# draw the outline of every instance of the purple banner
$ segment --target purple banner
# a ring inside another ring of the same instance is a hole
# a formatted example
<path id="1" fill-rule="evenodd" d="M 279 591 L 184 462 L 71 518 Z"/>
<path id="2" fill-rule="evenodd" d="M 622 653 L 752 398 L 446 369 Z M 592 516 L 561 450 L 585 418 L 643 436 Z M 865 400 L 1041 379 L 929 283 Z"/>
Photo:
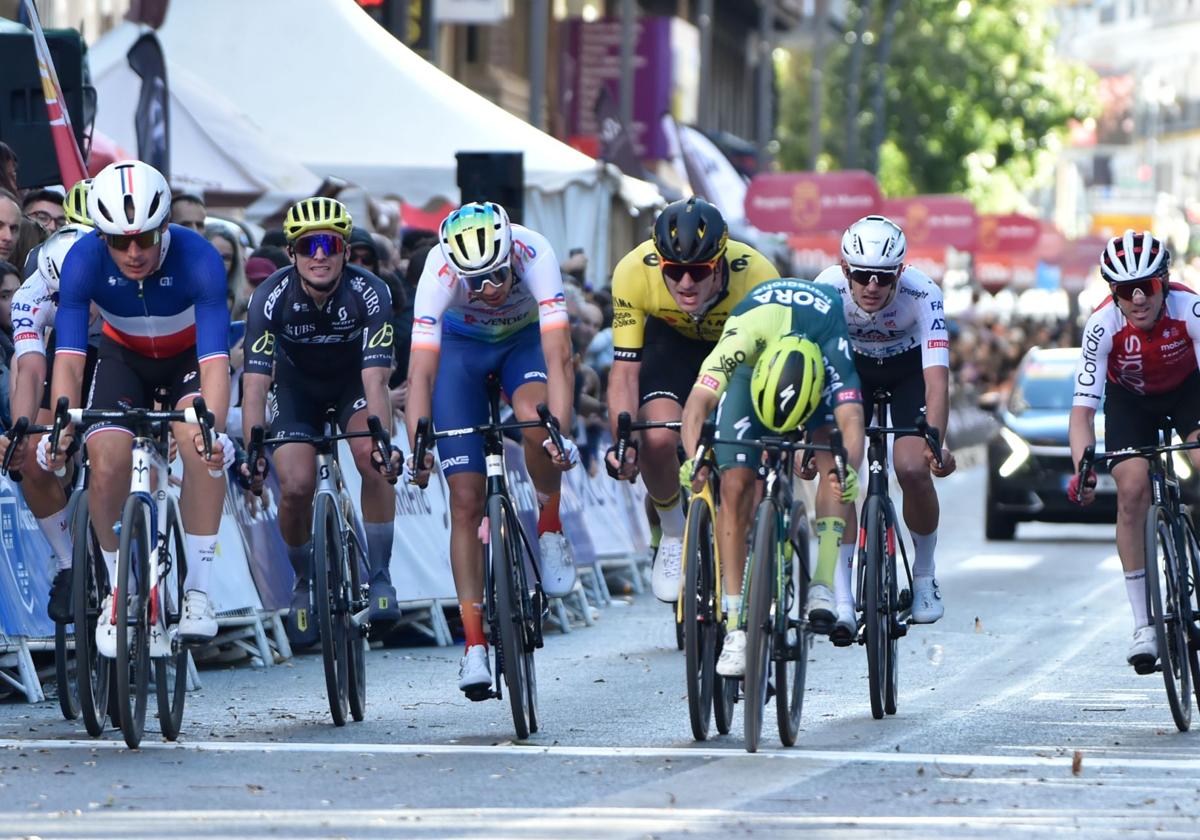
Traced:
<path id="1" fill-rule="evenodd" d="M 19 486 L 6 477 L 0 477 L 0 634 L 13 636 L 45 637 L 54 635 L 54 626 L 46 612 L 52 569 L 49 546 L 39 529 L 35 519 L 22 498 Z"/>

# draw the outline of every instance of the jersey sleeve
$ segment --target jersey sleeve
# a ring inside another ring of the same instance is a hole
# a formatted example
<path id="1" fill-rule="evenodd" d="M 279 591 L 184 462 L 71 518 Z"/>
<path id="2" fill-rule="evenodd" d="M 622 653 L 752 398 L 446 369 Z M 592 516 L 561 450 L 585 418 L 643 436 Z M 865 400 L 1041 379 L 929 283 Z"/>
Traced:
<path id="1" fill-rule="evenodd" d="M 440 249 L 432 249 L 428 255 L 414 298 L 413 323 L 411 349 L 440 350 L 442 334 L 442 319 L 454 300 L 454 288 L 457 278 L 441 256 Z"/>
<path id="2" fill-rule="evenodd" d="M 385 283 L 373 274 L 365 278 L 363 298 L 366 316 L 366 321 L 363 332 L 362 369 L 378 367 L 390 368 L 394 355 L 394 327 L 392 323 L 392 308 L 390 294 Z"/>
<path id="3" fill-rule="evenodd" d="M 285 268 L 270 277 L 255 290 L 249 302 L 246 317 L 246 330 L 243 342 L 244 354 L 244 372 L 271 376 L 273 372 L 274 351 L 277 339 L 275 321 L 276 306 L 289 282 L 288 273 L 290 269 Z"/>
<path id="4" fill-rule="evenodd" d="M 51 326 L 54 306 L 40 274 L 35 273 L 13 294 L 11 305 L 14 351 L 14 358 L 33 352 L 45 355 L 44 335 L 46 327 Z"/>
<path id="5" fill-rule="evenodd" d="M 100 277 L 102 270 L 102 252 L 106 247 L 98 237 L 89 236 L 80 240 L 68 252 L 61 269 L 58 307 L 55 319 L 55 334 L 56 352 L 71 355 L 87 355 L 88 338 L 91 291 L 91 284 Z"/>
<path id="6" fill-rule="evenodd" d="M 642 355 L 647 314 L 645 308 L 646 283 L 643 250 L 639 248 L 626 255 L 617 265 L 614 271 L 612 286 L 614 361 L 640 362 Z"/>
<path id="7" fill-rule="evenodd" d="M 946 325 L 943 294 L 940 289 L 931 279 L 920 273 L 914 287 L 928 296 L 914 298 L 920 330 L 922 361 L 923 368 L 938 367 L 949 367 L 949 337 Z M 905 273 L 906 278 L 911 274 L 916 274 L 915 270 L 909 268 Z"/>
<path id="8" fill-rule="evenodd" d="M 533 231 L 519 228 L 514 231 L 513 256 L 521 272 L 522 279 L 537 302 L 540 331 L 544 333 L 552 330 L 568 328 L 569 321 L 561 273 L 558 261 L 548 240 Z"/>
<path id="9" fill-rule="evenodd" d="M 228 358 L 229 348 L 230 316 L 227 297 L 227 277 L 221 257 L 212 245 L 206 242 L 192 257 L 190 262 L 196 330 L 196 347 L 199 362 L 219 358 Z"/>
<path id="10" fill-rule="evenodd" d="M 1082 343 L 1082 353 L 1075 372 L 1075 387 L 1072 405 L 1097 410 L 1101 404 L 1114 331 L 1109 323 L 1111 303 L 1098 309 L 1089 317 L 1084 329 Z"/>
<path id="11" fill-rule="evenodd" d="M 862 401 L 862 388 L 854 361 L 844 312 L 839 301 L 834 300 L 831 312 L 822 319 L 819 344 L 825 362 L 826 380 L 824 394 L 830 406 L 834 408 L 843 404 Z"/>
<path id="12" fill-rule="evenodd" d="M 734 371 L 742 364 L 753 365 L 771 337 L 785 334 L 789 331 L 791 320 L 791 308 L 780 304 L 768 303 L 735 312 L 726 322 L 721 338 L 702 364 L 695 385 L 718 394 L 723 393 Z"/>

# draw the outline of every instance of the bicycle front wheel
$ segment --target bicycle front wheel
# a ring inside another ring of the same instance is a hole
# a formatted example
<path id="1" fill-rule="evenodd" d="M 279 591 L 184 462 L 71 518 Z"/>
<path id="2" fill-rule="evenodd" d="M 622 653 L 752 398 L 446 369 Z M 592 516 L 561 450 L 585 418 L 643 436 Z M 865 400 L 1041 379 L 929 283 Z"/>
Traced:
<path id="1" fill-rule="evenodd" d="M 784 549 L 792 558 L 786 565 L 789 572 L 784 581 L 784 600 L 780 608 L 786 611 L 780 622 L 786 629 L 776 654 L 776 702 L 777 720 L 781 742 L 785 746 L 794 746 L 798 735 L 805 689 L 807 657 L 811 636 L 803 612 L 807 601 L 809 574 L 809 536 L 806 511 L 803 504 L 797 501 L 793 506 L 790 521 L 797 524 L 790 544 L 785 544 Z"/>
<path id="2" fill-rule="evenodd" d="M 76 694 L 86 730 L 94 738 L 104 733 L 108 720 L 111 662 L 98 654 L 95 642 L 95 629 L 101 606 L 110 589 L 107 572 L 90 518 L 87 490 L 79 490 L 71 523 L 73 544 L 72 569 L 73 582 L 72 597 L 74 616 Z"/>
<path id="3" fill-rule="evenodd" d="M 683 600 L 683 634 L 689 716 L 694 739 L 701 742 L 707 739 L 712 714 L 715 673 L 716 619 L 713 530 L 711 510 L 706 500 L 693 497 L 687 516 L 685 543 L 685 583 L 681 596 Z"/>
<path id="4" fill-rule="evenodd" d="M 1176 549 L 1173 529 L 1166 508 L 1154 504 L 1147 515 L 1145 547 L 1146 588 L 1149 614 L 1156 631 L 1159 662 L 1174 723 L 1181 732 L 1190 729 L 1191 711 L 1191 679 L 1188 651 L 1187 627 L 1183 621 L 1187 598 L 1180 588 L 1181 560 Z"/>
<path id="5" fill-rule="evenodd" d="M 886 684 L 890 677 L 891 659 L 890 626 L 892 619 L 886 578 L 888 558 L 886 540 L 887 523 L 882 501 L 877 497 L 869 497 L 864 507 L 863 520 L 866 528 L 865 553 L 865 591 L 863 608 L 865 636 L 868 660 L 868 675 L 871 711 L 875 719 L 883 719 L 886 709 Z"/>
<path id="6" fill-rule="evenodd" d="M 1184 590 L 1187 594 L 1188 609 L 1191 614 L 1187 629 L 1189 637 L 1188 651 L 1193 691 L 1198 704 L 1200 704 L 1200 643 L 1200 630 L 1195 623 L 1200 614 L 1200 539 L 1197 535 L 1194 523 L 1189 515 L 1185 513 L 1181 515 L 1185 530 L 1186 564 L 1181 566 L 1181 572 L 1189 577 Z"/>
<path id="7" fill-rule="evenodd" d="M 314 508 L 313 564 L 310 596 L 315 605 L 321 644 L 323 666 L 331 716 L 336 726 L 344 726 L 347 720 L 349 684 L 347 634 L 348 615 L 335 607 L 343 582 L 344 556 L 346 551 L 334 501 L 329 495 L 322 493 L 317 496 Z"/>
<path id="8" fill-rule="evenodd" d="M 157 601 L 161 615 L 159 623 L 164 632 L 170 632 L 169 628 L 176 627 L 181 619 L 186 571 L 186 561 L 184 535 L 177 507 L 171 502 L 168 506 L 160 548 L 159 565 L 161 576 L 158 582 Z M 177 740 L 181 727 L 186 695 L 189 651 L 180 644 L 179 650 L 166 657 L 154 659 L 156 694 L 160 730 L 167 741 Z"/>
<path id="9" fill-rule="evenodd" d="M 361 722 L 365 716 L 366 696 L 365 643 L 365 625 L 360 625 L 353 617 L 367 606 L 367 600 L 362 590 L 361 572 L 366 566 L 365 553 L 354 530 L 348 530 L 345 537 L 347 546 L 345 576 L 347 584 L 346 605 L 350 617 L 347 650 L 349 666 L 348 691 L 349 710 L 354 721 Z"/>
<path id="10" fill-rule="evenodd" d="M 149 653 L 149 630 L 150 546 L 147 503 L 143 498 L 131 495 L 126 501 L 121 521 L 115 622 L 117 647 L 115 668 L 119 719 L 124 740 L 131 749 L 137 749 L 143 736 L 149 683 L 150 660 Z"/>
<path id="11" fill-rule="evenodd" d="M 76 720 L 81 712 L 77 692 L 75 650 L 67 625 L 55 622 L 55 662 L 56 688 L 60 710 L 65 720 Z"/>
<path id="12" fill-rule="evenodd" d="M 526 618 L 521 607 L 526 597 L 524 589 L 524 555 L 520 548 L 519 525 L 502 496 L 495 495 L 488 498 L 489 550 L 491 559 L 496 617 L 500 635 L 499 660 L 508 694 L 516 734 L 519 739 L 524 739 L 537 729 L 535 704 L 536 688 L 534 677 L 532 646 L 527 646 L 525 628 Z"/>
<path id="13" fill-rule="evenodd" d="M 764 710 L 767 703 L 775 628 L 774 613 L 777 577 L 778 538 L 775 503 L 765 498 L 758 506 L 755 517 L 749 581 L 749 606 L 747 619 L 746 662 L 744 681 L 745 706 L 744 711 L 745 748 L 750 753 L 756 752 L 760 741 Z"/>

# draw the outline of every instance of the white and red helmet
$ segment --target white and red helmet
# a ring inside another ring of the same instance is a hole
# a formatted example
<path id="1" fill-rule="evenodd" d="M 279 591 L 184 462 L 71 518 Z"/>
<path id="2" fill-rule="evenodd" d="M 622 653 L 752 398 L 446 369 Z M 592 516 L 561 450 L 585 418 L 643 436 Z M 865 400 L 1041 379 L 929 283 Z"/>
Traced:
<path id="1" fill-rule="evenodd" d="M 93 180 L 88 195 L 88 212 L 97 228 L 103 233 L 111 235 L 133 235 L 159 228 L 169 218 L 171 203 L 170 188 L 162 174 L 146 163 L 135 160 L 126 160 L 113 163 L 103 169 Z"/>
<path id="2" fill-rule="evenodd" d="M 37 263 L 38 269 L 48 288 L 53 292 L 58 291 L 62 267 L 69 250 L 80 238 L 91 233 L 91 228 L 81 224 L 68 224 L 56 231 L 42 244 L 38 254 Z"/>
<path id="3" fill-rule="evenodd" d="M 1169 249 L 1148 231 L 1139 234 L 1127 229 L 1122 236 L 1112 237 L 1100 258 L 1100 266 L 1103 279 L 1109 283 L 1133 282 L 1166 273 L 1170 265 L 1171 257 Z"/>

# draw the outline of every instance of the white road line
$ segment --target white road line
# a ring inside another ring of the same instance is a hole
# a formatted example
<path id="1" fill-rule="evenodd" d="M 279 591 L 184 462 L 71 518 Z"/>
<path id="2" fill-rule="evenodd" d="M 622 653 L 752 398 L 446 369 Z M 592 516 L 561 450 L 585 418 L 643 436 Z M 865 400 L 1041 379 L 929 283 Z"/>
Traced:
<path id="1" fill-rule="evenodd" d="M 956 566 L 956 570 L 969 571 L 1024 571 L 1032 568 L 1040 563 L 1043 559 L 1043 555 L 1033 554 L 978 554 L 970 557 Z"/>
<path id="2" fill-rule="evenodd" d="M 173 743 L 143 742 L 141 749 L 147 751 L 168 751 L 284 753 L 432 756 L 522 755 L 531 757 L 640 758 L 672 758 L 817 761 L 836 763 L 926 764 L 1010 767 L 1071 767 L 1073 756 L 1023 756 L 971 754 L 908 753 L 889 751 L 874 751 L 773 749 L 751 754 L 739 749 L 702 747 L 629 747 L 520 745 L 507 742 L 495 745 L 475 745 L 368 743 L 287 743 L 232 741 L 190 741 Z M 123 742 L 74 739 L 0 739 L 0 749 L 15 751 L 94 750 L 126 750 Z M 1159 759 L 1094 756 L 1084 753 L 1085 766 L 1096 768 L 1200 770 L 1200 759 Z"/>
<path id="3" fill-rule="evenodd" d="M 1114 554 L 1103 559 L 1097 566 L 1097 570 L 1110 571 L 1119 571 L 1123 569 L 1119 555 Z"/>

